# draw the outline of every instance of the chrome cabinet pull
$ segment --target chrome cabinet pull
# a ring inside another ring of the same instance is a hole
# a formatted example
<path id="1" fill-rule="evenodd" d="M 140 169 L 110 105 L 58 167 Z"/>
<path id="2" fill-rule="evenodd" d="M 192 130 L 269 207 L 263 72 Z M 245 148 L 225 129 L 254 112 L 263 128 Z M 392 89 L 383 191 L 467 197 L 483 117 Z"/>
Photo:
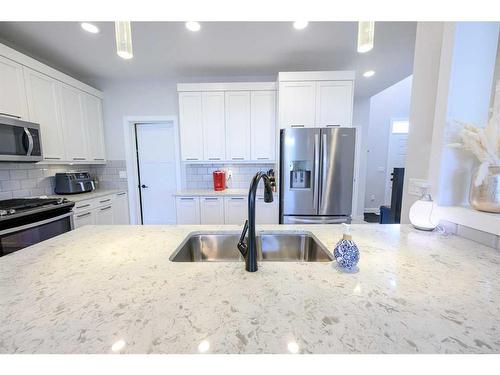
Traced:
<path id="1" fill-rule="evenodd" d="M 106 206 L 108 207 L 104 207 L 100 209 L 100 211 L 104 211 L 112 208 L 112 206 Z"/>
<path id="2" fill-rule="evenodd" d="M 77 215 L 77 218 L 85 217 L 90 215 L 91 213 L 92 212 L 88 212 L 83 214 Z"/>
<path id="3" fill-rule="evenodd" d="M 295 124 L 294 125 L 290 125 L 291 128 L 302 128 L 306 125 Z"/>
<path id="4" fill-rule="evenodd" d="M 85 205 L 77 206 L 76 205 L 76 209 L 78 209 L 88 207 L 91 205 L 89 204 L 83 204 Z"/>
<path id="5" fill-rule="evenodd" d="M 110 201 L 111 200 L 109 197 L 108 199 L 102 200 L 101 199 L 100 203 L 105 203 Z"/>

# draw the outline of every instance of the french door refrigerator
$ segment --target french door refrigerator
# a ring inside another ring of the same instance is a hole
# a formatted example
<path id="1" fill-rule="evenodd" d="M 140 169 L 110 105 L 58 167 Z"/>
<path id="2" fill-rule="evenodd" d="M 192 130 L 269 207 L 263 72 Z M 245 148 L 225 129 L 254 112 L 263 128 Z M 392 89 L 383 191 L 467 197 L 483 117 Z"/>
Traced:
<path id="1" fill-rule="evenodd" d="M 355 128 L 293 128 L 280 130 L 280 223 L 313 224 L 351 222 L 355 145 Z"/>

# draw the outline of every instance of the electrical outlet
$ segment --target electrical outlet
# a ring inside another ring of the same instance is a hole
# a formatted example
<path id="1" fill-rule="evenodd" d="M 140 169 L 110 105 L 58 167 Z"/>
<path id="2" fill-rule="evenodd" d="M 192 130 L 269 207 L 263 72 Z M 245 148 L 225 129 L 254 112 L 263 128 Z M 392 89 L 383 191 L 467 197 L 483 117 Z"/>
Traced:
<path id="1" fill-rule="evenodd" d="M 375 196 L 373 193 L 370 197 L 371 202 L 372 201 L 375 201 Z"/>
<path id="2" fill-rule="evenodd" d="M 119 178 L 125 179 L 126 177 L 127 179 L 127 172 L 122 170 L 123 171 L 119 171 Z"/>
<path id="3" fill-rule="evenodd" d="M 408 192 L 409 195 L 416 196 L 420 197 L 429 186 L 428 180 L 411 178 L 407 181 L 409 181 Z"/>
<path id="4" fill-rule="evenodd" d="M 232 170 L 226 170 L 227 179 L 230 180 L 228 179 L 232 179 L 233 175 Z"/>

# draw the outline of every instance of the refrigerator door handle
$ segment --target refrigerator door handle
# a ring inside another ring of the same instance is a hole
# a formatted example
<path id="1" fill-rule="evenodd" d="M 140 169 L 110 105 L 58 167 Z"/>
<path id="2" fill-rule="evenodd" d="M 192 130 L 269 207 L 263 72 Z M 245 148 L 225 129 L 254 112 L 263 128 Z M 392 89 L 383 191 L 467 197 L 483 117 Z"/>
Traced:
<path id="1" fill-rule="evenodd" d="M 322 135 L 321 156 L 321 175 L 322 173 L 321 180 L 321 185 L 322 185 L 320 193 L 319 202 L 320 209 L 323 205 L 323 200 L 325 185 L 325 177 L 327 173 L 328 160 L 327 159 L 328 155 L 327 148 L 327 134 L 323 133 Z"/>
<path id="2" fill-rule="evenodd" d="M 313 204 L 317 211 L 318 200 L 319 184 L 319 167 L 320 153 L 319 134 L 315 134 L 314 137 L 314 175 L 313 198 Z"/>

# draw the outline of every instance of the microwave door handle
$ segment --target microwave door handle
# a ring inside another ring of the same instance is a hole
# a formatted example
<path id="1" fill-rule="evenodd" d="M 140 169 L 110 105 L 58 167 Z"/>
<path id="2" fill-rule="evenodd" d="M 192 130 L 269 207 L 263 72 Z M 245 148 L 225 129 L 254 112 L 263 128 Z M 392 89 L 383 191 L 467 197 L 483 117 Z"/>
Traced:
<path id="1" fill-rule="evenodd" d="M 318 200 L 319 178 L 319 169 L 320 155 L 319 134 L 315 134 L 314 137 L 314 173 L 313 200 L 313 206 L 317 209 Z"/>
<path id="2" fill-rule="evenodd" d="M 33 150 L 34 144 L 32 135 L 29 130 L 28 128 L 24 127 L 24 132 L 27 137 L 28 141 L 28 146 L 26 156 L 31 156 Z"/>

